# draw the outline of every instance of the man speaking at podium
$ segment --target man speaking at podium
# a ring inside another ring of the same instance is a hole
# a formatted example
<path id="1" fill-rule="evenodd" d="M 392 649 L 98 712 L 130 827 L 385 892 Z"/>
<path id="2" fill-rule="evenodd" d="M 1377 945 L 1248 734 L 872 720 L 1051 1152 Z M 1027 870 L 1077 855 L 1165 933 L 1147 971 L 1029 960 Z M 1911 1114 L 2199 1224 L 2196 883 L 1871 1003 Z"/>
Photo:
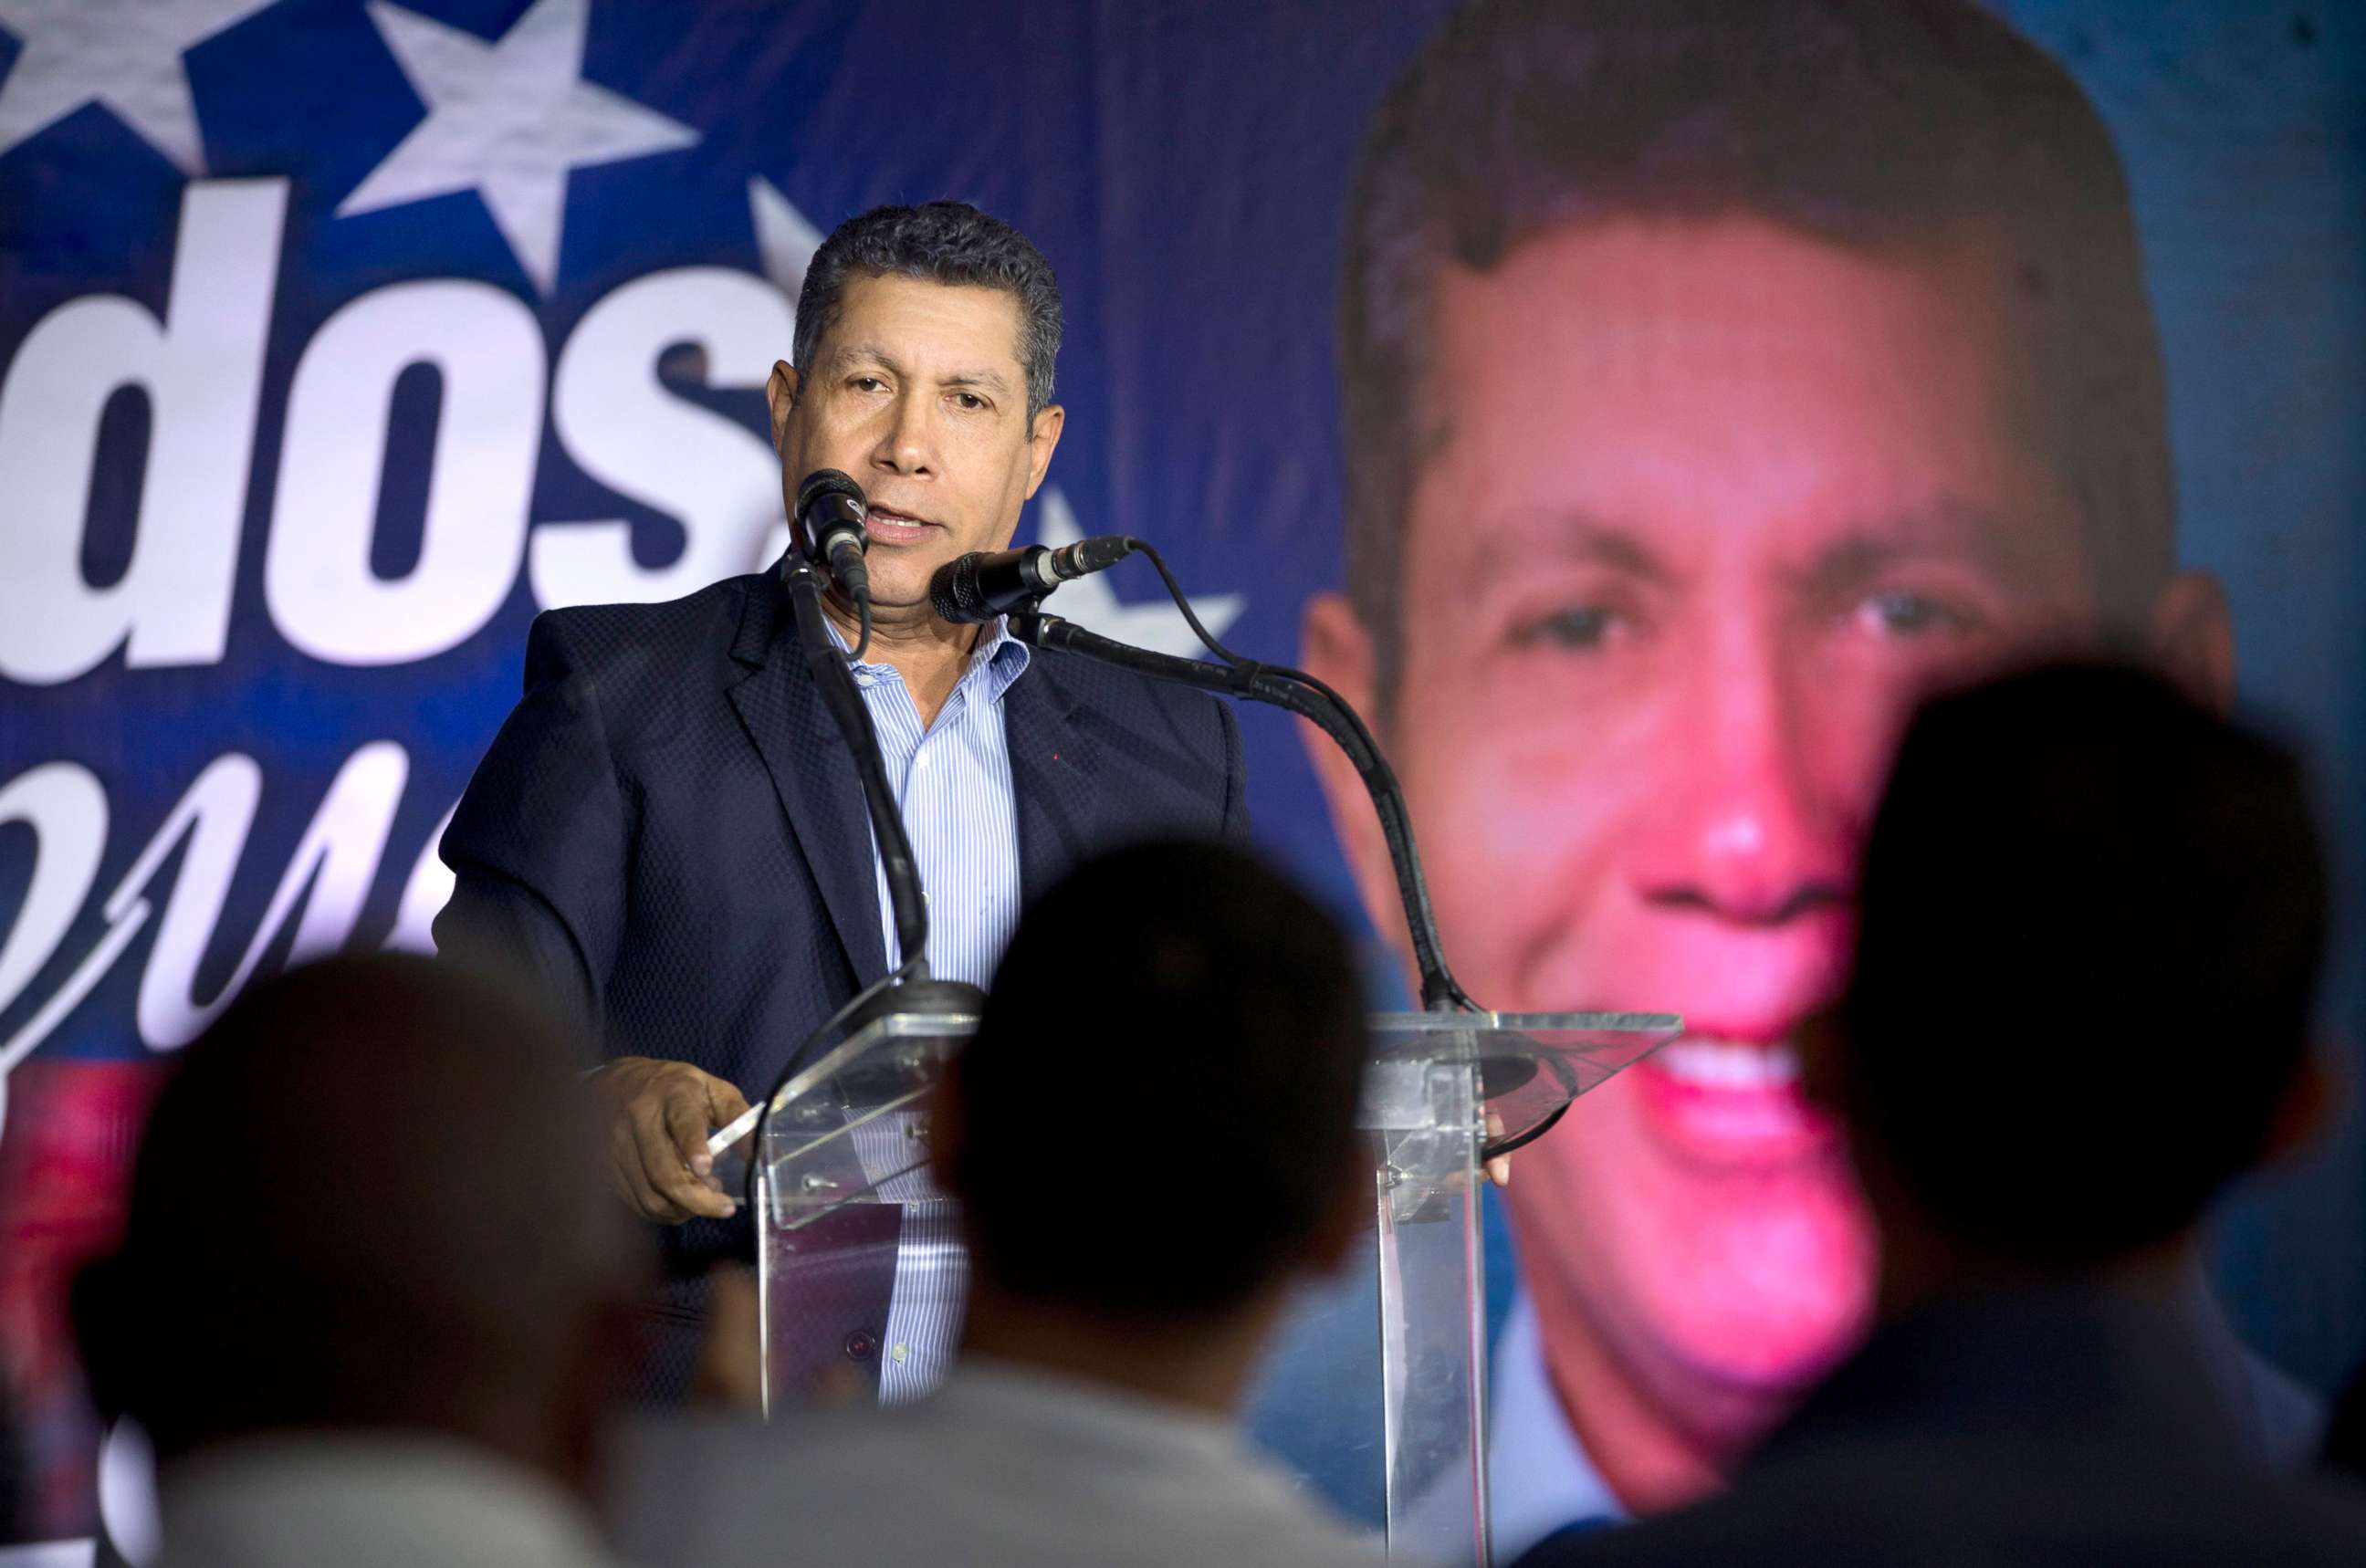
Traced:
<path id="1" fill-rule="evenodd" d="M 442 953 L 522 968 L 602 1041 L 616 1190 L 640 1214 L 667 1225 L 668 1303 L 651 1360 L 652 1393 L 679 1391 L 694 1358 L 705 1268 L 749 1249 L 748 1221 L 709 1176 L 705 1137 L 743 1110 L 834 1010 L 901 960 L 855 769 L 797 648 L 788 597 L 772 572 L 729 579 L 673 603 L 564 608 L 539 616 L 527 643 L 524 695 L 473 776 L 441 846 L 457 886 L 434 930 Z M 928 961 L 936 977 L 985 984 L 1027 897 L 1087 852 L 1153 835 L 1239 838 L 1246 834 L 1239 736 L 1229 708 L 1211 697 L 1013 641 L 1001 622 L 955 626 L 930 609 L 931 574 L 965 552 L 1004 549 L 1048 469 L 1065 416 L 1051 400 L 1062 310 L 1052 268 L 1024 235 L 966 203 L 874 209 L 842 224 L 814 254 L 798 300 L 793 364 L 776 364 L 766 394 L 787 494 L 820 468 L 851 474 L 867 493 L 873 640 L 855 671 L 930 899 Z M 924 1380 L 955 1325 L 887 1323 L 848 1337 L 842 1351 L 855 1383 Z M 858 639 L 851 607 L 832 592 L 831 628 L 851 651 Z"/>

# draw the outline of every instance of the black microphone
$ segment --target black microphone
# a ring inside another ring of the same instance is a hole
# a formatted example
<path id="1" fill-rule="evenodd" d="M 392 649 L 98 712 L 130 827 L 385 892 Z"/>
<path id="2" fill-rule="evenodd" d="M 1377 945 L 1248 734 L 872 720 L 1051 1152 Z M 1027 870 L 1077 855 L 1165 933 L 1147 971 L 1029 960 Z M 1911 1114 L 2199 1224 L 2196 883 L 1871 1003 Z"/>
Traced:
<path id="1" fill-rule="evenodd" d="M 807 476 L 797 490 L 793 529 L 796 544 L 811 558 L 823 564 L 849 598 L 860 602 L 868 599 L 867 568 L 865 562 L 867 502 L 861 488 L 850 476 L 834 469 L 818 469 Z"/>
<path id="2" fill-rule="evenodd" d="M 941 566 L 931 578 L 930 601 L 938 616 L 952 624 L 979 624 L 1029 607 L 1065 581 L 1105 570 L 1132 552 L 1136 543 L 1127 536 L 1098 536 L 1056 548 L 1036 546 L 994 553 L 972 552 Z"/>

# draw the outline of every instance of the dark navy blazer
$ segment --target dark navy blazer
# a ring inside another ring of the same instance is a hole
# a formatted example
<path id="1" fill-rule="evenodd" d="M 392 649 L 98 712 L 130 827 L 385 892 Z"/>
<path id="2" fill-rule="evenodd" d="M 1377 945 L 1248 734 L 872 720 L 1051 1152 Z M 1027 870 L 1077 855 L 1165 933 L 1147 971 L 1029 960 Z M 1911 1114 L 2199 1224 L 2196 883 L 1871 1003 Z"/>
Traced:
<path id="1" fill-rule="evenodd" d="M 537 617 L 528 641 L 524 694 L 475 773 L 441 844 L 456 889 L 434 927 L 439 951 L 517 966 L 574 1015 L 607 1056 L 638 1055 L 688 1062 L 760 1096 L 806 1039 L 855 992 L 884 973 L 884 951 L 868 822 L 852 762 L 798 650 L 788 603 L 774 573 L 735 577 L 673 603 L 562 608 Z M 1246 837 L 1239 730 L 1229 706 L 1209 695 L 1040 649 L 1003 698 L 1024 900 L 1033 898 L 1086 853 L 1152 836 Z M 743 1224 L 693 1221 L 669 1235 L 670 1266 L 684 1273 L 747 1243 Z"/>
<path id="2" fill-rule="evenodd" d="M 2366 1491 L 2271 1475 L 2234 1424 L 2179 1307 L 2064 1288 L 1951 1304 L 1881 1326 L 1744 1465 L 1726 1494 L 1641 1524 L 1552 1538 L 1519 1560 L 1518 1568 L 2215 1568 L 2218 1564 L 2276 1563 L 2299 1568 L 2366 1563 Z"/>

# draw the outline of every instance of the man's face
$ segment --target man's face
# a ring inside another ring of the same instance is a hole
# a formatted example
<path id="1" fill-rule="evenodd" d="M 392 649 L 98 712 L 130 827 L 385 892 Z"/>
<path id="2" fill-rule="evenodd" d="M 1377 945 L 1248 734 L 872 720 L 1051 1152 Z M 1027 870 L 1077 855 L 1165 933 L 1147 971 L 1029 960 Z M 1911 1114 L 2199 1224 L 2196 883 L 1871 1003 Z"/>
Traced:
<path id="1" fill-rule="evenodd" d="M 1392 754 L 1413 807 L 1449 960 L 1479 1002 L 1498 1010 L 1629 1009 L 1682 1012 L 1688 1035 L 1581 1100 L 1556 1132 L 1519 1156 L 1508 1196 L 1547 1335 L 1581 1334 L 1675 1416 L 1715 1425 L 1715 1391 L 1783 1390 L 1813 1375 L 1852 1341 L 1870 1306 L 1873 1242 L 1834 1127 L 1800 1098 L 1789 1040 L 1805 1014 L 1832 996 L 1848 945 L 1853 859 L 1903 715 L 1918 693 L 2091 619 L 2093 597 L 2068 491 L 2013 423 L 2026 403 L 1987 253 L 1973 248 L 1883 259 L 1741 220 L 1570 227 L 1527 243 L 1489 274 L 1450 268 L 1437 297 L 1425 458 L 1410 502 Z M 1309 664 L 1369 694 L 1370 639 L 1335 598 L 1309 611 Z M 1360 880 L 1383 931 L 1402 929 L 1369 811 L 1331 775 Z M 1990 1007 L 1995 998 L 1932 998 L 1933 1007 Z"/>
<path id="2" fill-rule="evenodd" d="M 1030 423 L 1025 371 L 1020 358 L 1020 306 L 1012 292 L 982 287 L 951 286 L 895 275 L 854 276 L 845 284 L 837 319 L 819 343 L 808 375 L 778 366 L 768 392 L 789 496 L 806 475 L 820 468 L 842 470 L 862 486 L 870 506 L 868 564 L 873 603 L 883 609 L 925 606 L 934 570 L 965 552 L 1007 547 L 1023 504 L 1041 484 L 1062 425 L 1062 410 L 1046 407 Z"/>

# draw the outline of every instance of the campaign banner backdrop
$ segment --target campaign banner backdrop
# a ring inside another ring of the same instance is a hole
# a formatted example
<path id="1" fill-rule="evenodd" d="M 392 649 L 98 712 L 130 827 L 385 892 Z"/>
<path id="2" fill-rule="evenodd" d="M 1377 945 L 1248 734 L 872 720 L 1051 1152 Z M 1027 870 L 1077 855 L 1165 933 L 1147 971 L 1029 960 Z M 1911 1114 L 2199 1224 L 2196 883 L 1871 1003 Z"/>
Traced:
<path id="1" fill-rule="evenodd" d="M 1067 430 L 1021 539 L 1125 532 L 1160 546 L 1211 629 L 1252 658 L 1299 662 L 1312 599 L 1341 590 L 1348 483 L 1335 331 L 1350 176 L 1381 97 L 1449 13 L 1437 0 L 1297 6 L 1095 0 L 0 0 L 0 1348 L 32 1451 L 22 1540 L 82 1532 L 91 1522 L 90 1441 L 61 1303 L 72 1265 L 107 1236 L 139 1113 L 158 1071 L 254 977 L 342 947 L 423 947 L 450 883 L 434 844 L 477 760 L 517 695 L 528 622 L 557 605 L 671 598 L 773 559 L 784 536 L 760 387 L 791 344 L 796 287 L 822 234 L 873 204 L 959 197 L 1012 220 L 1057 268 L 1067 320 L 1057 385 Z M 2167 377 L 2179 564 L 2214 573 L 2231 610 L 2239 698 L 2308 743 L 2348 889 L 2359 885 L 2366 691 L 2366 21 L 2340 6 L 2026 0 L 2000 9 L 2085 90 L 2124 161 Z M 2217 1291 L 2251 1348 L 2320 1392 L 2348 1374 L 2366 1330 L 2366 1153 L 2349 1101 L 2315 1154 L 2234 1203 L 2213 1233 Z M 1254 710 L 1244 714 L 1257 838 L 1358 919 L 1358 887 L 1296 728 Z M 1192 643 L 1144 564 L 1063 588 L 1058 608 L 1095 630 L 1183 653 Z M 2361 1017 L 2354 927 L 2343 926 L 2327 1035 L 2354 1077 Z M 2046 1078 L 2000 997 L 1994 1053 L 1965 1072 Z M 1491 705 L 1498 731 L 1567 716 L 1549 676 Z M 1436 807 L 1419 822 L 1434 862 L 1481 852 Z M 1591 808 L 1546 780 L 1521 806 L 1555 823 Z M 1493 939 L 1448 909 L 1449 954 Z M 1615 778 L 1615 754 L 1571 778 Z"/>

